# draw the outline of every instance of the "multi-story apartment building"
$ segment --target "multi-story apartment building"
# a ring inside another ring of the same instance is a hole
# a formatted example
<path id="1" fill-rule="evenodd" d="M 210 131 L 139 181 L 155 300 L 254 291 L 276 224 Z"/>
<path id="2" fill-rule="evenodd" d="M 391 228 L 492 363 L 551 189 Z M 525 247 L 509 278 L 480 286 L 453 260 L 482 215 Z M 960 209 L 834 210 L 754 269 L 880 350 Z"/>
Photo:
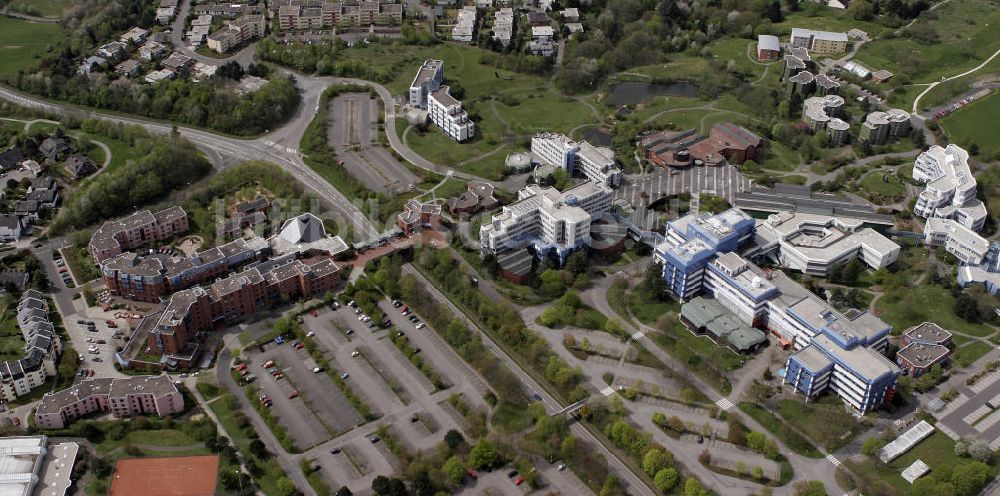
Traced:
<path id="1" fill-rule="evenodd" d="M 849 133 L 849 124 L 838 117 L 844 104 L 844 100 L 840 95 L 830 95 L 809 97 L 803 102 L 802 119 L 814 132 L 827 131 L 830 143 L 834 145 L 842 144 L 847 140 Z"/>
<path id="2" fill-rule="evenodd" d="M 854 311 L 842 314 L 779 271 L 765 271 L 733 252 L 722 252 L 714 249 L 710 240 L 702 236 L 684 236 L 685 230 L 668 228 L 667 241 L 655 251 L 655 256 L 664 266 L 664 279 L 678 297 L 688 299 L 703 293 L 710 296 L 745 324 L 769 331 L 782 345 L 797 350 L 787 360 L 785 382 L 811 399 L 829 389 L 836 392 L 845 402 L 860 412 L 870 411 L 892 396 L 900 370 L 881 354 L 887 347 L 890 327 L 871 313 Z M 729 241 L 716 246 L 731 247 L 742 237 L 743 229 L 732 230 L 725 238 Z M 696 244 L 695 257 L 678 257 L 678 251 L 683 252 Z M 684 241 L 669 248 L 680 239 Z"/>
<path id="3" fill-rule="evenodd" d="M 829 270 L 857 257 L 870 267 L 876 269 L 888 266 L 896 260 L 900 250 L 900 246 L 873 229 L 865 226 L 865 220 L 843 217 L 815 214 L 803 212 L 780 212 L 758 220 L 755 227 L 756 245 L 744 254 L 751 259 L 768 258 L 783 267 L 818 276 L 825 276 Z"/>
<path id="4" fill-rule="evenodd" d="M 263 15 L 259 14 L 257 15 L 244 15 L 207 37 L 207 43 L 209 48 L 214 50 L 219 53 L 224 53 L 252 39 L 262 37 L 265 33 L 266 23 Z"/>
<path id="5" fill-rule="evenodd" d="M 268 4 L 279 20 L 280 30 L 296 30 L 319 29 L 338 26 L 342 27 L 401 24 L 403 15 L 403 5 L 394 1 L 376 0 L 347 0 L 340 2 L 330 2 L 322 0 L 280 0 Z"/>
<path id="6" fill-rule="evenodd" d="M 239 320 L 265 310 L 278 303 L 301 297 L 313 297 L 334 289 L 340 281 L 339 267 L 329 258 L 308 264 L 291 256 L 258 263 L 205 287 L 195 287 L 174 293 L 163 311 L 145 316 L 137 328 L 136 336 L 146 336 L 150 351 L 188 366 L 197 355 L 197 345 L 191 341 L 198 335 L 214 329 L 217 323 Z"/>
<path id="7" fill-rule="evenodd" d="M 459 10 L 455 25 L 452 30 L 452 37 L 453 41 L 471 43 L 474 39 L 475 29 L 478 13 L 476 6 L 465 6 Z"/>
<path id="8" fill-rule="evenodd" d="M 553 188 L 544 188 L 532 185 L 520 190 L 518 201 L 506 206 L 480 229 L 480 238 L 483 254 L 498 254 L 507 251 L 532 246 L 538 256 L 556 255 L 562 261 L 574 250 L 590 246 L 590 228 L 592 220 L 611 208 L 613 190 L 597 183 L 584 182 L 561 193 Z"/>
<path id="9" fill-rule="evenodd" d="M 133 252 L 124 253 L 101 263 L 100 268 L 106 288 L 114 295 L 133 300 L 152 302 L 159 302 L 162 297 L 170 293 L 212 280 L 228 273 L 245 264 L 264 259 L 270 252 L 270 246 L 264 238 L 254 237 L 247 240 L 240 238 L 220 246 L 195 253 L 188 257 L 180 257 L 157 253 L 144 256 Z"/>
<path id="10" fill-rule="evenodd" d="M 955 256 L 962 264 L 977 265 L 985 263 L 992 246 L 989 241 L 968 227 L 951 219 L 932 217 L 925 220 L 924 231 L 924 242 L 930 246 L 943 246 L 945 250 Z"/>
<path id="11" fill-rule="evenodd" d="M 109 413 L 118 418 L 126 418 L 142 414 L 164 417 L 182 412 L 184 408 L 184 399 L 168 375 L 140 376 L 122 379 L 101 378 L 97 379 L 87 379 L 59 392 L 47 393 L 41 400 L 35 413 L 35 424 L 42 429 L 62 429 L 79 418 L 95 412 Z"/>
<path id="12" fill-rule="evenodd" d="M 936 217 L 952 220 L 974 231 L 980 231 L 985 223 L 987 212 L 984 204 L 976 198 L 977 182 L 969 166 L 969 156 L 967 151 L 956 145 L 951 144 L 944 148 L 935 144 L 919 155 L 914 164 L 912 175 L 915 180 L 925 183 L 925 189 L 920 193 L 914 206 L 914 213 L 918 216 L 927 218 Z"/>
<path id="13" fill-rule="evenodd" d="M 834 53 L 845 52 L 847 49 L 848 37 L 846 33 L 829 32 L 798 28 L 793 28 L 791 35 L 790 46 L 796 48 L 805 48 L 812 52 L 823 53 Z"/>
<path id="14" fill-rule="evenodd" d="M 423 109 L 428 109 L 428 98 L 430 93 L 438 89 L 442 84 L 444 77 L 444 62 L 440 60 L 425 60 L 418 71 L 409 89 L 409 102 L 411 106 Z"/>
<path id="15" fill-rule="evenodd" d="M 60 339 L 53 324 L 49 320 L 48 314 L 49 308 L 44 295 L 36 290 L 26 290 L 17 306 L 16 322 L 26 343 L 24 358 L 0 362 L 0 400 L 10 402 L 21 396 L 29 394 L 31 390 L 44 384 L 46 379 L 57 374 L 58 357 L 62 350 Z"/>
<path id="16" fill-rule="evenodd" d="M 750 240 L 753 234 L 754 219 L 739 209 L 730 209 L 715 216 L 707 213 L 689 214 L 667 224 L 664 239 L 654 250 L 654 258 L 662 264 L 663 276 L 668 287 L 683 301 L 701 293 L 704 287 L 705 271 L 710 260 L 718 253 L 733 251 Z"/>
<path id="17" fill-rule="evenodd" d="M 147 209 L 117 220 L 105 222 L 92 236 L 88 245 L 88 249 L 95 262 L 99 263 L 122 253 L 127 250 L 149 246 L 150 244 L 169 239 L 188 230 L 188 221 L 186 212 L 180 206 L 174 206 L 153 214 Z"/>
<path id="18" fill-rule="evenodd" d="M 869 113 L 866 117 L 859 134 L 859 140 L 867 142 L 872 145 L 876 146 L 884 144 L 891 138 L 901 137 L 909 133 L 912 128 L 910 114 L 904 110 L 900 109 L 891 109 L 887 111 L 877 111 Z"/>
<path id="19" fill-rule="evenodd" d="M 512 8 L 507 7 L 498 9 L 494 15 L 494 20 L 492 29 L 493 33 L 493 39 L 497 41 L 504 47 L 509 45 L 515 32 L 515 16 Z"/>
<path id="20" fill-rule="evenodd" d="M 428 111 L 430 119 L 441 131 L 454 140 L 461 142 L 472 138 L 475 133 L 475 125 L 469 118 L 468 113 L 463 110 L 461 102 L 450 95 L 448 86 L 441 86 L 428 93 Z"/>
<path id="21" fill-rule="evenodd" d="M 576 172 L 594 182 L 609 188 L 616 188 L 621 183 L 621 170 L 617 167 L 612 150 L 601 147 L 596 147 L 585 141 L 574 141 L 564 134 L 550 133 L 541 133 L 533 136 L 531 143 L 531 151 L 540 162 L 547 165 L 561 168 L 571 175 Z"/>

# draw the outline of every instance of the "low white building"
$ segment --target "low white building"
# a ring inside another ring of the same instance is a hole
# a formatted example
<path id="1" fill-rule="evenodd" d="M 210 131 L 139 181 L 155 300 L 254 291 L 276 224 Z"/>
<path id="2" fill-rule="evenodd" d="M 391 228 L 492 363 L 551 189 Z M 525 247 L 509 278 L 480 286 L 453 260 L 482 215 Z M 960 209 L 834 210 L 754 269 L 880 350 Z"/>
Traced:
<path id="1" fill-rule="evenodd" d="M 865 220 L 800 212 L 781 212 L 757 220 L 755 228 L 755 247 L 746 252 L 746 256 L 753 258 L 767 258 L 777 262 L 780 266 L 812 275 L 825 276 L 832 268 L 856 258 L 875 270 L 892 264 L 898 257 L 900 246 L 875 230 L 864 226 Z"/>
<path id="2" fill-rule="evenodd" d="M 492 29 L 493 33 L 493 39 L 499 42 L 506 47 L 511 42 L 514 31 L 514 25 L 515 17 L 512 8 L 501 8 L 496 11 L 494 15 L 494 20 Z"/>
<path id="3" fill-rule="evenodd" d="M 572 251 L 591 245 L 590 228 L 593 219 L 611 208 L 613 193 L 611 189 L 593 182 L 585 182 L 563 192 L 534 185 L 527 186 L 518 193 L 518 201 L 506 206 L 487 223 L 480 227 L 480 238 L 483 254 L 493 254 L 532 246 L 540 256 L 555 254 L 562 262 Z"/>
<path id="4" fill-rule="evenodd" d="M 475 134 L 475 125 L 469 118 L 468 114 L 462 108 L 462 103 L 450 95 L 448 86 L 441 86 L 428 95 L 428 111 L 431 121 L 448 136 L 454 140 L 461 142 L 472 138 Z"/>

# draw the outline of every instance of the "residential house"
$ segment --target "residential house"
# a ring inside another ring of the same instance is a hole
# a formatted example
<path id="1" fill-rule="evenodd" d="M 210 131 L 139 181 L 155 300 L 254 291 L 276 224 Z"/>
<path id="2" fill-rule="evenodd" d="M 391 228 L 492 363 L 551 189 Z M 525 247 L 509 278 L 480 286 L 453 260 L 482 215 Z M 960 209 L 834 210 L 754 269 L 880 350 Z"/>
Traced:
<path id="1" fill-rule="evenodd" d="M 780 42 L 777 36 L 769 35 L 758 35 L 757 52 L 758 60 L 773 60 L 779 58 L 781 54 Z"/>
<path id="2" fill-rule="evenodd" d="M 72 178 L 78 180 L 91 174 L 97 171 L 97 166 L 90 158 L 80 155 L 72 155 L 65 161 L 65 168 Z"/>
<path id="3" fill-rule="evenodd" d="M 139 62 L 133 59 L 130 59 L 125 61 L 118 64 L 115 68 L 115 72 L 122 76 L 127 77 L 133 77 L 139 74 L 141 70 L 141 66 Z"/>
<path id="4" fill-rule="evenodd" d="M 134 27 L 125 33 L 120 37 L 120 41 L 125 44 L 132 42 L 138 45 L 144 42 L 149 35 L 149 31 L 145 29 L 137 27 Z"/>
<path id="5" fill-rule="evenodd" d="M 160 58 L 166 54 L 167 48 L 163 44 L 153 41 L 147 42 L 139 48 L 139 57 L 147 61 L 152 61 Z"/>
<path id="6" fill-rule="evenodd" d="M 75 150 L 70 139 L 65 136 L 49 136 L 39 146 L 39 152 L 47 161 L 54 162 L 59 162 Z"/>
<path id="7" fill-rule="evenodd" d="M 196 61 L 192 58 L 185 55 L 179 52 L 173 52 L 162 64 L 164 68 L 175 73 L 180 77 L 186 77 L 190 72 L 191 68 L 195 65 Z"/>
<path id="8" fill-rule="evenodd" d="M 41 208 L 39 202 L 36 200 L 19 200 L 14 202 L 14 213 L 19 217 L 26 219 L 25 224 L 38 221 Z"/>
<path id="9" fill-rule="evenodd" d="M 85 59 L 78 69 L 78 73 L 82 75 L 90 75 L 95 68 L 99 68 L 103 66 L 107 63 L 107 60 L 101 57 L 97 56 L 90 56 Z"/>
<path id="10" fill-rule="evenodd" d="M 20 240 L 24 226 L 21 218 L 16 215 L 3 214 L 5 215 L 0 215 L 0 242 L 15 242 Z"/>
<path id="11" fill-rule="evenodd" d="M 26 160 L 20 148 L 16 146 L 14 146 L 0 153 L 0 171 L 8 171 L 19 167 Z"/>
<path id="12" fill-rule="evenodd" d="M 124 57 L 127 53 L 125 44 L 121 42 L 115 41 L 101 46 L 96 51 L 96 55 L 110 61 L 116 61 Z"/>

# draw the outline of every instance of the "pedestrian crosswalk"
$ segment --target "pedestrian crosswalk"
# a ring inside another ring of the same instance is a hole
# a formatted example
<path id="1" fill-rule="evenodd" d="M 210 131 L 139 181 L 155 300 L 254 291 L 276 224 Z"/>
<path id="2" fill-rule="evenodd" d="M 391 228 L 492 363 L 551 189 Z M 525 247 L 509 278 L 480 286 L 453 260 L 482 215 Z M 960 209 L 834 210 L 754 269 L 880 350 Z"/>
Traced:
<path id="1" fill-rule="evenodd" d="M 827 454 L 826 458 L 830 463 L 836 467 L 838 467 L 841 465 L 841 461 L 838 459 L 832 454 Z"/>
<path id="2" fill-rule="evenodd" d="M 600 391 L 602 395 L 607 396 L 605 397 L 610 396 L 615 393 L 614 392 L 614 388 L 610 386 L 606 386 Z"/>
<path id="3" fill-rule="evenodd" d="M 632 339 L 637 341 L 642 339 L 644 337 L 644 333 L 642 331 L 638 331 L 631 335 Z"/>
<path id="4" fill-rule="evenodd" d="M 728 411 L 734 408 L 735 406 L 731 401 L 726 398 L 720 398 L 716 403 L 717 406 L 723 410 Z"/>

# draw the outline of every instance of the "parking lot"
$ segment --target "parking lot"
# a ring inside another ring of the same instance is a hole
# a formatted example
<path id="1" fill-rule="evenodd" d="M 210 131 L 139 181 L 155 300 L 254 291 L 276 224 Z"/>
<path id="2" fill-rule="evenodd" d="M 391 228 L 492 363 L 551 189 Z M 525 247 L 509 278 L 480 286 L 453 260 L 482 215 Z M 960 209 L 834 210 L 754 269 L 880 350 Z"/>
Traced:
<path id="1" fill-rule="evenodd" d="M 380 305 L 393 324 L 389 329 L 370 329 L 349 306 L 336 310 L 325 308 L 303 318 L 305 328 L 330 360 L 336 374 L 348 374 L 346 384 L 379 418 L 337 436 L 307 451 L 304 456 L 318 467 L 331 487 L 346 486 L 356 493 L 367 491 L 376 475 L 389 475 L 399 468 L 399 462 L 382 441 L 373 443 L 370 439 L 380 426 L 387 427 L 389 434 L 410 453 L 429 449 L 441 442 L 445 433 L 451 429 L 464 430 L 464 419 L 448 402 L 448 397 L 459 392 L 472 407 L 487 408 L 482 396 L 488 390 L 480 377 L 466 364 L 429 328 L 418 329 L 386 301 Z M 430 362 L 446 387 L 439 390 L 396 346 L 389 337 L 400 332 Z M 288 344 L 267 347 L 264 355 L 269 356 L 277 349 L 292 350 Z M 296 384 L 304 400 L 312 395 L 311 388 Z M 269 393 L 275 403 L 273 408 L 278 416 L 285 415 L 277 410 L 281 401 Z M 334 383 L 324 391 L 341 393 Z M 334 402 L 350 406 L 345 398 Z M 311 362 L 300 359 L 306 368 Z M 263 382 L 276 382 L 268 376 Z"/>
<path id="2" fill-rule="evenodd" d="M 615 199 L 625 199 L 636 205 L 642 199 L 647 199 L 651 202 L 667 196 L 674 196 L 685 192 L 711 194 L 721 196 L 731 203 L 736 192 L 749 191 L 750 181 L 732 166 L 698 166 L 681 169 L 665 168 L 659 167 L 649 174 L 631 175 L 627 177 L 622 187 L 615 191 Z"/>
<path id="3" fill-rule="evenodd" d="M 399 193 L 407 191 L 418 181 L 417 177 L 388 151 L 377 143 L 379 106 L 378 102 L 367 93 L 347 93 L 334 98 L 329 105 L 330 124 L 328 128 L 328 141 L 334 148 L 347 170 L 372 190 L 387 193 Z"/>

